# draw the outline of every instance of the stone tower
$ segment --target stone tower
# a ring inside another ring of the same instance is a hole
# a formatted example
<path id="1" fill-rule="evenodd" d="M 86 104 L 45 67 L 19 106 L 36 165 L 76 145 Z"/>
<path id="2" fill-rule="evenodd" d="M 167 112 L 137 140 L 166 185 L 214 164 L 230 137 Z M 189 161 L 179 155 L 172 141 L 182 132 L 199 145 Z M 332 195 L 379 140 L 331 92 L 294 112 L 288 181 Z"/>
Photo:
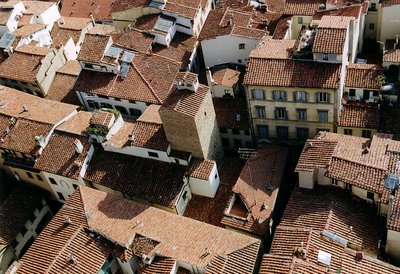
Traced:
<path id="1" fill-rule="evenodd" d="M 172 91 L 160 109 L 160 115 L 166 135 L 172 149 L 189 152 L 196 157 L 214 160 L 218 163 L 222 162 L 223 155 L 223 151 L 211 95 L 209 87 L 199 84 L 197 75 L 189 72 L 179 72 L 176 77 Z"/>

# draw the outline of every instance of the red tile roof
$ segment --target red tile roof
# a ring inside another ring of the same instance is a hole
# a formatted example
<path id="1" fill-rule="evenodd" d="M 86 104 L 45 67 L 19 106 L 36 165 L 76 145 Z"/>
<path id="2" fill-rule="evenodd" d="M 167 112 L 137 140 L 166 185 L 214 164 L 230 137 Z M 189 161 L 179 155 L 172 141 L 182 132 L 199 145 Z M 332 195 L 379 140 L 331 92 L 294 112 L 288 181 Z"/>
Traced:
<path id="1" fill-rule="evenodd" d="M 152 204 L 156 204 L 172 208 L 174 208 L 184 183 L 182 179 L 185 173 L 185 167 L 181 165 L 143 158 L 124 155 L 100 150 L 96 150 L 85 175 L 85 179 L 93 183 L 98 184 L 137 198 L 147 201 Z"/>
<path id="2" fill-rule="evenodd" d="M 313 15 L 312 19 L 315 20 L 320 20 L 322 17 L 327 15 L 332 16 L 345 16 L 358 18 L 362 9 L 362 5 L 357 4 L 355 5 L 347 6 L 345 5 L 349 2 L 347 0 L 343 1 L 346 2 L 344 6 L 335 8 L 334 9 L 320 10 L 316 11 Z M 338 2 L 337 0 L 333 0 L 331 1 Z"/>
<path id="3" fill-rule="evenodd" d="M 111 12 L 112 6 L 115 1 L 111 0 L 96 0 L 91 2 L 87 1 L 64 0 L 62 5 L 61 12 L 61 16 L 72 17 L 77 17 L 90 18 L 91 14 L 97 20 L 111 20 Z"/>
<path id="4" fill-rule="evenodd" d="M 225 216 L 222 220 L 223 224 L 245 230 L 260 235 L 264 235 L 269 225 L 269 220 L 274 209 L 278 194 L 285 171 L 288 149 L 284 147 L 274 146 L 270 145 L 257 149 L 257 154 L 249 159 L 246 163 L 232 191 L 238 195 L 236 199 L 241 199 L 247 208 L 250 215 L 245 222 L 237 221 L 230 221 L 236 217 L 228 212 L 225 212 Z M 251 225 L 247 224 L 248 221 Z"/>
<path id="5" fill-rule="evenodd" d="M 389 7 L 395 5 L 400 5 L 400 0 L 382 0 L 382 4 L 381 2 L 382 8 L 384 8 Z"/>
<path id="6" fill-rule="evenodd" d="M 69 104 L 77 105 L 81 105 L 81 104 L 74 90 L 72 90 L 74 84 L 77 78 L 77 76 L 59 73 L 56 74 L 50 87 L 47 94 L 46 99 L 57 101 Z"/>
<path id="7" fill-rule="evenodd" d="M 308 15 L 310 16 L 314 14 L 322 3 L 325 4 L 325 0 L 306 0 L 308 1 L 300 0 L 285 0 L 283 14 L 290 15 Z"/>
<path id="8" fill-rule="evenodd" d="M 85 159 L 88 153 L 90 146 L 90 144 L 87 137 L 60 132 L 56 132 L 51 137 L 49 142 L 43 151 L 43 152 L 39 158 L 35 163 L 34 168 L 54 174 L 73 179 L 78 179 Z M 83 145 L 83 149 L 82 153 L 77 153 L 74 144 L 77 140 Z"/>
<path id="9" fill-rule="evenodd" d="M 249 130 L 248 112 L 247 108 L 247 104 L 244 98 L 227 99 L 219 98 L 213 98 L 213 103 L 216 115 L 217 122 L 218 126 L 223 128 L 232 129 Z M 240 114 L 240 122 L 237 121 L 237 114 Z"/>
<path id="10" fill-rule="evenodd" d="M 317 28 L 316 33 L 315 39 L 312 50 L 313 53 L 337 54 L 342 54 L 344 45 L 345 44 L 347 29 L 321 28 Z"/>
<path id="11" fill-rule="evenodd" d="M 314 139 L 310 140 L 307 140 L 299 159 L 295 171 L 298 172 L 313 172 L 317 168 L 324 168 L 328 167 L 331 161 L 333 153 L 335 152 L 337 146 L 337 142 L 333 141 L 329 141 Z"/>
<path id="12" fill-rule="evenodd" d="M 362 64 L 350 64 L 347 69 L 346 77 L 345 82 L 345 86 L 349 88 L 356 88 L 375 89 L 379 89 L 381 84 L 377 81 L 377 77 L 383 74 L 383 69 L 380 65 Z"/>
<path id="13" fill-rule="evenodd" d="M 213 169 L 216 165 L 215 161 L 211 160 L 195 158 L 193 158 L 189 164 L 188 168 L 186 172 L 186 175 L 190 177 L 206 180 L 208 181 L 210 178 L 211 173 Z"/>
<path id="14" fill-rule="evenodd" d="M 379 125 L 380 117 L 380 110 L 376 106 L 360 105 L 348 104 L 350 105 L 344 105 L 341 111 L 340 116 L 337 123 L 338 126 L 343 127 L 366 128 L 377 129 Z"/>
<path id="15" fill-rule="evenodd" d="M 87 33 L 85 36 L 83 44 L 77 57 L 77 60 L 81 61 L 90 62 L 100 62 L 102 59 L 104 55 L 107 48 L 107 46 L 110 41 L 110 36 L 104 35 L 93 34 Z"/>
<path id="16" fill-rule="evenodd" d="M 328 88 L 335 89 L 339 87 L 339 84 L 341 65 L 337 64 L 330 64 L 307 61 L 288 60 L 284 59 L 278 60 L 254 58 L 250 58 L 250 62 L 248 66 L 248 70 L 244 79 L 244 84 L 251 85 L 286 87 Z"/>
<path id="17" fill-rule="evenodd" d="M 293 52 L 296 44 L 296 40 L 278 40 L 267 38 L 262 40 L 256 48 L 251 52 L 250 57 L 255 58 L 278 59 L 289 59 Z"/>
<path id="18" fill-rule="evenodd" d="M 377 252 L 378 242 L 382 235 L 379 223 L 376 216 L 376 209 L 366 206 L 365 202 L 360 200 L 356 200 L 351 194 L 345 193 L 342 189 L 333 187 L 316 187 L 312 190 L 297 188 L 292 193 L 280 223 L 280 226 L 298 227 L 302 229 L 307 228 L 311 229 L 320 234 L 324 229 L 349 241 L 349 243 L 375 253 Z M 365 227 L 371 228 L 366 231 Z"/>
<path id="19" fill-rule="evenodd" d="M 111 35 L 114 43 L 119 46 L 141 52 L 146 53 L 148 53 L 151 48 L 154 38 L 155 37 L 145 32 L 135 29 L 130 29 L 120 33 L 114 33 Z"/>
<path id="20" fill-rule="evenodd" d="M 56 130 L 73 134 L 86 136 L 86 130 L 87 128 L 90 124 L 90 120 L 92 117 L 93 113 L 91 112 L 83 111 L 79 111 L 73 116 L 69 119 L 56 128 L 58 129 Z"/>

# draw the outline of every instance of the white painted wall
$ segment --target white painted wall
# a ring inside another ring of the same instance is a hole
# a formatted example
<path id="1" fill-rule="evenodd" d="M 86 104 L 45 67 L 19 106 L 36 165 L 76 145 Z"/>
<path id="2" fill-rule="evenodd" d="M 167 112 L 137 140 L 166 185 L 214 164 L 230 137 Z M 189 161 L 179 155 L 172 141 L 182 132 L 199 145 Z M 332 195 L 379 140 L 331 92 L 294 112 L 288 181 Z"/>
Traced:
<path id="1" fill-rule="evenodd" d="M 314 185 L 314 173 L 312 172 L 299 172 L 299 187 L 303 188 L 312 189 L 313 189 Z"/>
<path id="2" fill-rule="evenodd" d="M 63 52 L 65 57 L 67 61 L 72 60 L 76 60 L 76 59 L 78 55 L 79 51 L 72 38 L 69 38 L 68 40 L 62 47 Z"/>
<path id="3" fill-rule="evenodd" d="M 330 178 L 326 177 L 325 178 L 325 174 L 327 170 L 326 168 L 319 168 L 318 171 L 318 184 L 321 185 L 331 185 L 331 182 Z"/>
<path id="4" fill-rule="evenodd" d="M 121 148 L 119 148 L 107 145 L 108 144 L 103 144 L 104 150 L 107 151 L 119 153 L 138 157 L 145 158 L 162 161 L 171 163 L 172 162 L 173 162 L 169 156 L 168 155 L 168 151 L 170 151 L 170 146 L 166 151 L 162 151 L 156 150 L 140 147 L 132 146 L 128 146 Z M 153 152 L 158 154 L 158 157 L 153 157 L 149 156 L 149 152 Z"/>
<path id="5" fill-rule="evenodd" d="M 253 49 L 255 49 L 259 42 L 259 40 L 253 39 L 244 38 L 236 36 L 230 35 L 220 36 L 214 39 L 206 40 L 201 41 L 201 45 L 203 52 L 205 66 L 210 68 L 216 65 L 229 63 L 245 65 L 248 61 L 250 53 Z M 245 44 L 245 49 L 239 49 L 239 44 Z M 241 59 L 243 61 L 241 63 L 237 60 Z"/>
<path id="6" fill-rule="evenodd" d="M 400 232 L 391 230 L 388 230 L 387 237 L 386 249 L 386 253 L 391 257 L 392 261 L 392 262 L 396 262 L 399 263 L 400 261 Z"/>
<path id="7" fill-rule="evenodd" d="M 57 20 L 61 18 L 61 16 L 58 9 L 58 6 L 55 4 L 48 9 L 40 14 L 35 14 L 32 18 L 32 23 L 40 23 L 46 25 L 47 29 L 51 31 L 52 28 L 54 24 Z"/>
<path id="8" fill-rule="evenodd" d="M 400 20 L 399 16 L 400 12 L 400 5 L 391 5 L 393 6 L 386 7 L 379 10 L 381 14 L 380 13 L 379 18 L 380 22 L 378 23 L 379 27 L 378 32 L 378 37 L 380 41 L 384 42 L 388 39 L 394 39 L 396 34 L 400 34 Z"/>
<path id="9" fill-rule="evenodd" d="M 209 176 L 208 180 L 198 179 L 200 178 L 189 177 L 189 185 L 192 193 L 198 195 L 214 198 L 217 190 L 220 183 L 220 180 L 216 164 L 214 164 L 214 166 Z"/>
<path id="10" fill-rule="evenodd" d="M 175 207 L 178 215 L 183 215 L 185 211 L 187 205 L 189 201 L 192 197 L 192 194 L 190 189 L 188 185 L 187 184 L 187 180 L 186 178 L 184 179 L 185 183 L 182 189 L 178 199 Z M 183 195 L 186 191 L 186 199 L 183 199 Z"/>
<path id="11" fill-rule="evenodd" d="M 19 17 L 23 16 L 22 15 L 23 11 L 25 11 L 25 8 L 22 2 L 23 1 L 16 3 L 13 7 L 13 11 L 12 11 L 10 16 L 8 20 L 7 21 L 5 26 L 1 26 L 0 31 L 0 36 L 2 36 L 6 31 L 11 32 L 15 31 L 18 27 L 18 21 L 14 19 L 18 16 Z"/>
<path id="12" fill-rule="evenodd" d="M 52 41 L 49 30 L 45 28 L 44 28 L 35 32 L 28 36 L 24 37 L 21 38 L 21 39 L 15 48 L 16 49 L 17 49 L 22 46 L 31 43 L 31 41 L 35 41 L 38 42 L 38 46 L 50 46 L 52 43 Z"/>

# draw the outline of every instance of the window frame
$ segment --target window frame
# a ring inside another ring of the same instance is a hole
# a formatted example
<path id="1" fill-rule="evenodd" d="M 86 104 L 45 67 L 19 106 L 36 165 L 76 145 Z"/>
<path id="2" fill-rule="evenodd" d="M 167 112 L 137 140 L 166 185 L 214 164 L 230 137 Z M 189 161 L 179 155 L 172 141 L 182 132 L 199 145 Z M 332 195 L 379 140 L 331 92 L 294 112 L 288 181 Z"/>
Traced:
<path id="1" fill-rule="evenodd" d="M 329 110 L 317 110 L 318 112 L 318 122 L 323 123 L 329 123 Z M 326 121 L 325 119 L 321 119 L 322 115 L 321 117 L 321 114 L 326 114 Z"/>
<path id="2" fill-rule="evenodd" d="M 267 107 L 263 106 L 255 106 L 256 117 L 259 118 L 266 118 L 266 112 L 265 108 Z"/>
<path id="3" fill-rule="evenodd" d="M 296 108 L 297 121 L 307 121 L 307 109 L 301 108 L 297 109 Z M 300 113 L 305 113 L 303 114 Z M 305 116 L 303 117 L 300 116 Z M 302 119 L 303 118 L 305 119 Z"/>

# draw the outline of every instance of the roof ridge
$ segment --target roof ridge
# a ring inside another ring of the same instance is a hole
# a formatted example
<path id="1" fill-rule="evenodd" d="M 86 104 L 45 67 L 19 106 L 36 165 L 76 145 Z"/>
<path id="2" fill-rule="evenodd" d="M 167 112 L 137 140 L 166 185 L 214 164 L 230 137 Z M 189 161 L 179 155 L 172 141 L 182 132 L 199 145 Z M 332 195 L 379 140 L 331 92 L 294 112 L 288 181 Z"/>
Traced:
<path id="1" fill-rule="evenodd" d="M 139 75 L 144 82 L 149 88 L 153 95 L 158 101 L 161 105 L 162 101 L 156 93 L 153 88 L 150 84 L 144 77 L 137 67 L 132 63 L 131 64 L 132 66 Z"/>
<path id="2" fill-rule="evenodd" d="M 387 168 L 377 167 L 371 164 L 367 163 L 363 163 L 359 161 L 355 160 L 350 160 L 344 157 L 339 156 L 335 155 L 332 155 L 332 159 L 336 158 L 337 159 L 343 161 L 349 162 L 354 164 L 361 165 L 366 167 L 383 171 L 387 172 L 388 171 Z M 382 155 L 385 156 L 387 155 Z"/>

